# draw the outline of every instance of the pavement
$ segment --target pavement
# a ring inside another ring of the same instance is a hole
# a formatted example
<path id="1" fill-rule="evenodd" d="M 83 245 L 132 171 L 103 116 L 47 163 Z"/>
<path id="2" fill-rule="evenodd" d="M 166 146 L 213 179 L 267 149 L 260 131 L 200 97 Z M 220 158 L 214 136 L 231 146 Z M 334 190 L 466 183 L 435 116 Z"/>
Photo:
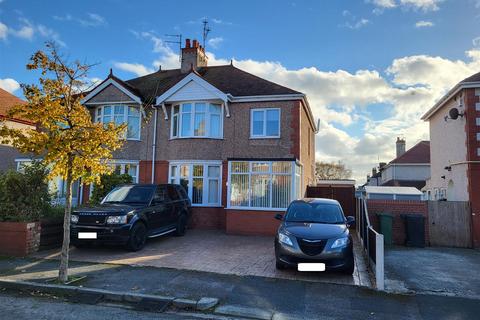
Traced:
<path id="1" fill-rule="evenodd" d="M 413 248 L 396 246 L 394 247 L 386 247 L 385 252 L 385 290 L 392 292 L 411 292 L 431 294 L 435 294 L 480 299 L 480 274 L 479 270 L 480 262 L 480 250 L 437 247 Z"/>
<path id="2" fill-rule="evenodd" d="M 480 304 L 478 300 L 455 297 L 416 294 L 412 295 L 389 294 L 364 287 L 320 282 L 252 276 L 241 276 L 198 271 L 153 267 L 139 267 L 124 265 L 78 262 L 72 262 L 70 272 L 74 275 L 87 277 L 75 285 L 92 290 L 98 289 L 130 294 L 134 293 L 161 296 L 173 296 L 177 299 L 196 299 L 207 296 L 219 299 L 219 303 L 213 309 L 197 314 L 212 318 L 219 316 L 225 316 L 229 318 L 280 319 L 336 319 L 340 318 L 369 319 L 475 319 L 480 311 Z M 0 280 L 19 281 L 32 281 L 44 285 L 47 279 L 57 276 L 58 261 L 27 258 L 0 258 Z M 66 316 L 61 319 L 76 319 L 75 315 L 65 313 L 72 308 L 69 304 L 63 312 Z M 4 303 L 0 302 L 0 309 L 8 311 L 15 308 L 9 305 L 5 310 Z M 19 320 L 24 310 L 17 310 Z M 44 314 L 39 311 L 38 315 Z"/>
<path id="3" fill-rule="evenodd" d="M 126 265 L 170 268 L 209 272 L 242 276 L 259 276 L 263 277 L 355 285 L 372 287 L 371 275 L 369 274 L 365 259 L 355 234 L 354 239 L 355 270 L 353 276 L 340 273 L 327 272 L 323 273 L 301 273 L 294 270 L 276 270 L 275 266 L 274 245 L 274 238 L 267 236 L 250 236 L 228 235 L 218 230 L 202 230 L 192 229 L 183 237 L 168 236 L 150 239 L 144 249 L 138 252 L 128 252 L 120 247 L 106 247 L 72 248 L 70 252 L 70 260 L 77 261 Z M 37 252 L 31 257 L 45 259 L 59 259 L 59 249 Z"/>

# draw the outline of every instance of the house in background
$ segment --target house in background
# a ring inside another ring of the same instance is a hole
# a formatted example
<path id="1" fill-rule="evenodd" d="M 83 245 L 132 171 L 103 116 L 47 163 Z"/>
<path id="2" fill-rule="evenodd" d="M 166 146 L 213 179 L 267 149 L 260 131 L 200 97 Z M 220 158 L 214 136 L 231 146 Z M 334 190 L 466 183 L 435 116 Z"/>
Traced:
<path id="1" fill-rule="evenodd" d="M 443 196 L 447 201 L 470 201 L 472 212 L 472 226 L 474 237 L 474 247 L 480 247 L 480 73 L 477 73 L 457 84 L 428 111 L 423 115 L 422 119 L 429 122 L 430 129 L 431 177 L 425 189 L 433 200 Z"/>
<path id="2" fill-rule="evenodd" d="M 6 117 L 8 111 L 13 107 L 19 105 L 25 104 L 25 102 L 19 98 L 12 94 L 0 88 L 0 126 L 6 126 L 11 128 L 22 129 L 30 129 L 35 128 L 35 125 L 30 122 L 23 119 L 14 119 Z M 18 163 L 16 160 L 24 156 L 10 145 L 0 144 L 0 172 L 5 171 L 9 169 L 17 169 Z"/>
<path id="3" fill-rule="evenodd" d="M 397 187 L 389 186 L 365 186 L 364 194 L 366 199 L 387 200 L 416 200 L 420 201 L 423 197 L 423 193 L 415 187 L 407 187 L 395 186 Z"/>
<path id="4" fill-rule="evenodd" d="M 126 142 L 122 150 L 115 152 L 112 164 L 118 172 L 130 174 L 136 183 L 177 183 L 184 186 L 192 202 L 192 226 L 223 229 L 230 233 L 251 234 L 274 234 L 278 225 L 273 216 L 280 211 L 284 211 L 292 200 L 303 197 L 307 186 L 314 183 L 315 133 L 317 129 L 307 99 L 304 94 L 258 77 L 241 70 L 232 65 L 208 66 L 208 58 L 198 41 L 186 39 L 180 69 L 158 71 L 138 78 L 123 81 L 111 73 L 106 79 L 83 97 L 82 104 L 90 110 L 93 120 L 97 122 L 128 123 Z M 90 186 L 80 185 L 77 195 L 81 203 L 89 199 Z"/>
<path id="5" fill-rule="evenodd" d="M 430 148 L 429 141 L 421 141 L 408 150 L 406 150 L 406 140 L 397 137 L 396 146 L 396 158 L 387 164 L 381 162 L 378 171 L 376 168 L 372 169 L 372 176 L 367 178 L 367 186 L 388 186 L 409 187 L 413 187 L 421 190 L 425 185 L 427 180 L 430 176 Z"/>

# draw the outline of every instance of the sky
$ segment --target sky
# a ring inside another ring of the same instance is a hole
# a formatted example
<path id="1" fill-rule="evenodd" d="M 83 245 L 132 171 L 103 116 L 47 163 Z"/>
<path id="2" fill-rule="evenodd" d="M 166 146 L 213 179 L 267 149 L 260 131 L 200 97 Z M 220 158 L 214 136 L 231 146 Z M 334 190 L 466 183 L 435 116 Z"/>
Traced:
<path id="1" fill-rule="evenodd" d="M 180 34 L 185 38 L 202 39 L 202 20 L 207 17 L 211 29 L 206 44 L 210 65 L 228 64 L 231 59 L 236 67 L 307 94 L 315 119 L 320 119 L 320 130 L 316 137 L 316 161 L 343 161 L 352 171 L 357 183 L 363 183 L 367 175 L 378 162 L 389 162 L 394 158 L 396 137 L 404 137 L 409 148 L 421 140 L 429 140 L 428 125 L 419 118 L 444 94 L 459 81 L 480 70 L 480 0 L 334 0 L 312 1 L 289 0 L 193 1 L 123 1 L 119 0 L 47 1 L 0 0 L 0 87 L 22 98 L 20 83 L 36 83 L 39 74 L 25 69 L 29 57 L 37 50 L 44 49 L 45 40 L 55 40 L 64 56 L 94 65 L 88 78 L 93 83 L 104 79 L 112 67 L 115 75 L 126 80 L 161 69 L 179 68 L 178 45 L 166 41 L 177 39 L 166 35 Z"/>

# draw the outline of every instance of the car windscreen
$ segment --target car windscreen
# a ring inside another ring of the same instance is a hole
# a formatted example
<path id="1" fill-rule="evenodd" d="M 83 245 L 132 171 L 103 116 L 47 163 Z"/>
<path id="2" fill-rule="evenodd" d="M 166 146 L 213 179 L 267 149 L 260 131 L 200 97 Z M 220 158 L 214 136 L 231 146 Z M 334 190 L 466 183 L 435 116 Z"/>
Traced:
<path id="1" fill-rule="evenodd" d="M 147 186 L 120 186 L 112 190 L 104 199 L 102 203 L 113 203 L 136 204 L 147 204 L 150 200 L 154 191 L 154 188 Z"/>
<path id="2" fill-rule="evenodd" d="M 302 201 L 298 201 L 291 204 L 287 211 L 285 218 L 285 221 L 290 222 L 301 222 L 318 223 L 337 224 L 341 224 L 345 223 L 344 216 L 340 206 L 336 204 L 314 203 L 306 202 Z"/>

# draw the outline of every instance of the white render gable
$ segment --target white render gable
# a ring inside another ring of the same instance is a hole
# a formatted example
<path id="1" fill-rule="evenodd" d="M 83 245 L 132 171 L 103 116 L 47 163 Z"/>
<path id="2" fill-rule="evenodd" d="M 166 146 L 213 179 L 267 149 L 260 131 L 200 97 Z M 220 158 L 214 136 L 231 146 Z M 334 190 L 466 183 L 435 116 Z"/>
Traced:
<path id="1" fill-rule="evenodd" d="M 164 101 L 168 103 L 180 101 L 203 100 L 218 100 L 219 96 L 211 91 L 202 86 L 198 83 L 192 80 Z"/>

